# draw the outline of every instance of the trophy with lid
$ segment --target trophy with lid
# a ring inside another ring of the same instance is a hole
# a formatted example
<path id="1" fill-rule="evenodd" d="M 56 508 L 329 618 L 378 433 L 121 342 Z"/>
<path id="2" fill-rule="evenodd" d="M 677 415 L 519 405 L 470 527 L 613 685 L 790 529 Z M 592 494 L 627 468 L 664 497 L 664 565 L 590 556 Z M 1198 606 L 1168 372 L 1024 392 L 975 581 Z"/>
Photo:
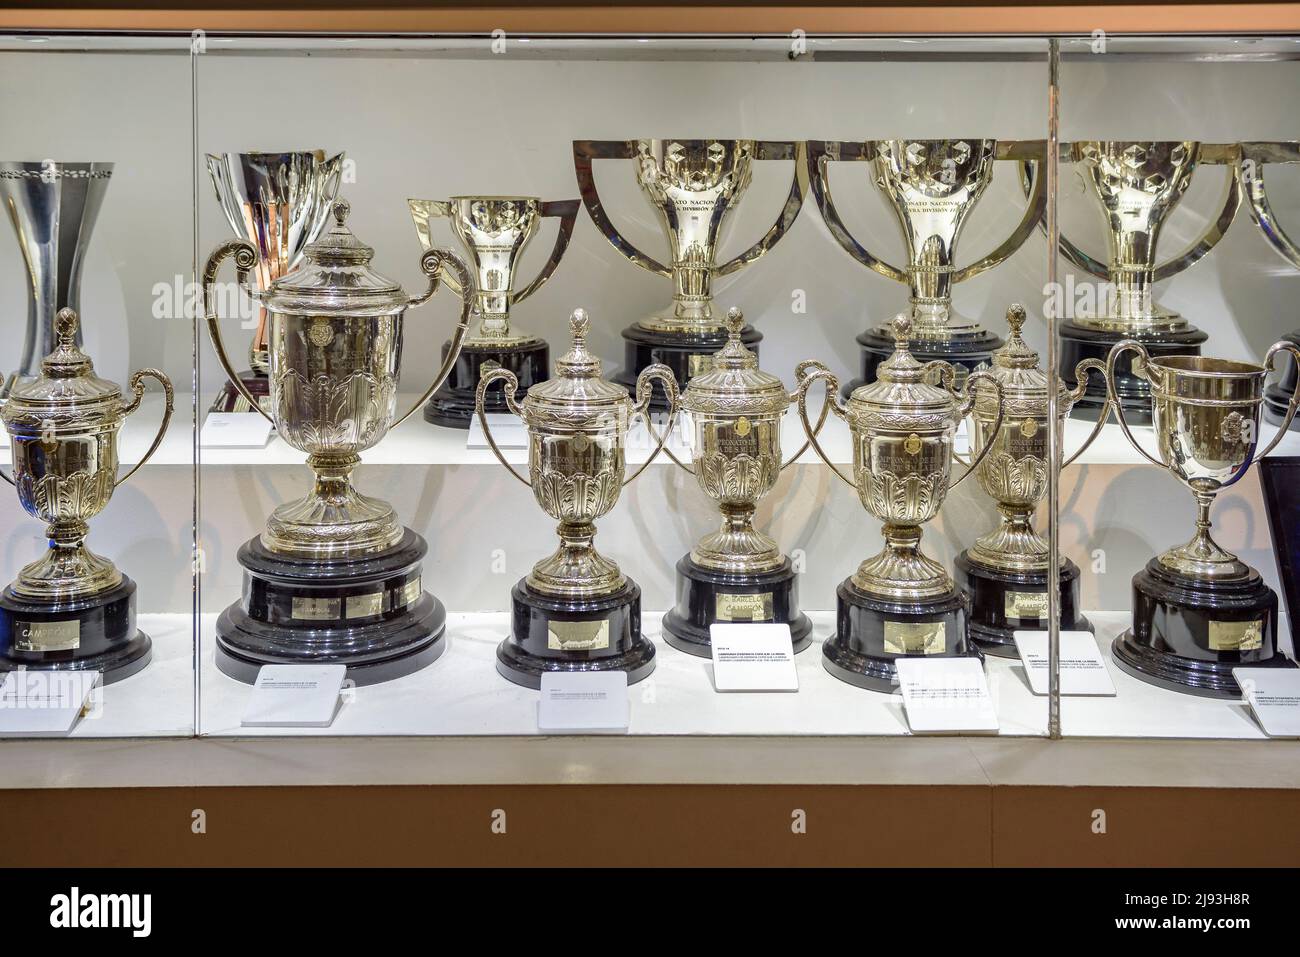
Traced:
<path id="1" fill-rule="evenodd" d="M 970 371 L 985 366 L 1002 340 L 975 320 L 960 316 L 952 307 L 953 286 L 1000 264 L 1020 248 L 1042 218 L 1046 200 L 1041 180 L 1034 185 L 1026 210 L 1015 230 L 990 254 L 962 268 L 956 266 L 956 245 L 964 225 L 992 179 L 995 161 L 1038 162 L 1042 157 L 1042 142 L 983 139 L 877 140 L 858 142 L 808 141 L 807 162 L 810 188 L 830 232 L 854 260 L 888 278 L 908 285 L 910 290 L 911 352 L 920 361 L 943 360 L 955 365 L 959 381 Z M 907 257 L 905 267 L 892 266 L 863 246 L 846 227 L 830 195 L 829 164 L 836 161 L 870 161 L 876 185 L 898 220 Z M 876 380 L 878 366 L 893 354 L 893 325 L 886 323 L 860 334 L 862 376 L 845 386 L 845 398 L 859 386 Z"/>
<path id="2" fill-rule="evenodd" d="M 766 254 L 783 236 L 799 214 L 803 196 L 798 160 L 799 145 L 793 142 L 744 139 L 643 139 L 623 141 L 573 141 L 574 161 L 581 197 L 595 225 L 620 254 L 645 270 L 672 280 L 673 295 L 671 306 L 624 329 L 625 363 L 614 379 L 631 390 L 641 370 L 654 363 L 665 363 L 680 383 L 711 368 L 712 356 L 729 341 L 721 318 L 713 309 L 713 279 L 732 274 Z M 610 219 L 594 184 L 593 161 L 609 159 L 634 160 L 637 180 L 664 230 L 670 252 L 667 265 L 641 251 L 621 234 Z M 796 160 L 791 186 L 776 221 L 756 243 L 728 261 L 719 263 L 720 250 L 730 216 L 751 183 L 753 162 L 768 160 Z M 762 336 L 751 326 L 744 326 L 741 342 L 755 350 Z"/>
<path id="3" fill-rule="evenodd" d="M 988 456 L 991 444 L 976 453 L 970 466 L 954 481 L 950 481 L 956 428 L 975 404 L 978 384 L 986 380 L 1000 401 L 1003 387 L 986 370 L 970 373 L 961 392 L 955 386 L 956 372 L 950 364 L 936 359 L 923 364 L 909 353 L 912 321 L 905 314 L 894 319 L 895 353 L 878 367 L 878 381 L 856 388 L 844 406 L 838 400 L 838 378 L 819 362 L 804 362 L 799 369 L 798 410 L 812 447 L 837 476 L 856 490 L 865 509 L 883 523 L 884 549 L 866 561 L 837 588 L 837 632 L 823 643 L 823 664 L 832 675 L 859 687 L 887 692 L 897 685 L 896 659 L 930 655 L 936 657 L 983 656 L 967 632 L 967 601 L 945 569 L 919 549 L 923 524 L 936 516 L 948 491 L 966 478 Z M 807 392 L 818 379 L 825 380 L 831 411 L 847 422 L 853 439 L 853 475 L 847 477 L 825 454 L 807 412 Z M 941 386 L 926 381 L 937 375 Z M 1000 414 L 993 427 L 1000 428 Z"/>
<path id="4" fill-rule="evenodd" d="M 811 641 L 811 623 L 798 607 L 797 574 L 774 540 L 753 528 L 753 518 L 759 500 L 773 488 L 781 471 L 803 453 L 806 443 L 787 461 L 782 461 L 781 422 L 792 400 L 779 377 L 758 369 L 757 358 L 742 342 L 743 315 L 737 307 L 727 313 L 728 344 L 713 357 L 713 368 L 692 377 L 680 402 L 693 431 L 691 464 L 682 463 L 669 449 L 665 452 L 682 468 L 694 474 L 702 490 L 717 503 L 722 515 L 721 528 L 703 539 L 677 563 L 676 605 L 663 619 L 662 632 L 666 641 L 680 650 L 707 658 L 711 653 L 710 626 L 716 622 L 768 622 L 789 624 L 795 652 L 803 650 Z"/>
<path id="5" fill-rule="evenodd" d="M 1115 343 L 1133 338 L 1155 357 L 1198 354 L 1207 334 L 1153 300 L 1153 285 L 1188 268 L 1214 248 L 1230 226 L 1240 201 L 1236 144 L 1217 145 L 1188 141 L 1082 141 L 1069 145 L 1069 155 L 1082 171 L 1090 192 L 1106 217 L 1108 252 L 1106 263 L 1091 258 L 1063 235 L 1060 240 L 1062 254 L 1076 266 L 1108 282 L 1093 301 L 1067 304 L 1075 315 L 1060 324 L 1061 366 L 1068 369 L 1089 358 L 1105 361 Z M 1200 238 L 1172 260 L 1157 266 L 1157 245 L 1163 227 L 1183 197 L 1198 166 L 1212 163 L 1228 165 L 1230 173 L 1217 215 Z M 1081 409 L 1104 410 L 1109 400 L 1119 402 L 1132 421 L 1146 421 L 1150 411 L 1150 386 L 1146 378 L 1134 371 L 1127 354 L 1121 355 L 1108 382 L 1090 382 L 1078 404 Z"/>
<path id="6" fill-rule="evenodd" d="M 539 290 L 555 271 L 570 240 L 579 204 L 578 200 L 550 201 L 521 196 L 461 196 L 445 201 L 409 199 L 408 203 L 420 240 L 426 250 L 434 248 L 430 221 L 447 217 L 477 277 L 477 325 L 466 337 L 450 376 L 425 407 L 424 418 L 433 424 L 465 429 L 473 418 L 477 386 L 484 366 L 507 368 L 516 375 L 521 393 L 549 376 L 549 345 L 540 337 L 511 325 L 512 308 Z M 545 218 L 558 218 L 558 231 L 549 258 L 535 278 L 520 289 L 515 288 L 519 258 Z M 488 395 L 488 413 L 503 413 L 509 411 L 499 393 Z M 450 351 L 450 343 L 443 344 L 444 357 Z"/>
<path id="7" fill-rule="evenodd" d="M 421 564 L 428 546 L 419 534 L 402 526 L 390 504 L 356 492 L 349 478 L 360 456 L 419 408 L 446 379 L 468 325 L 475 285 L 465 265 L 452 253 L 436 248 L 423 254 L 420 267 L 430 282 L 424 294 L 414 298 L 370 267 L 373 252 L 345 226 L 349 205 L 341 200 L 334 203 L 334 227 L 307 248 L 302 267 L 274 281 L 265 293 L 249 291 L 265 305 L 269 320 L 269 409 L 263 409 L 230 366 L 213 306 L 213 283 L 223 261 L 233 255 L 241 286 L 258 258 L 252 245 L 234 239 L 213 251 L 203 274 L 206 321 L 220 364 L 253 407 L 272 421 L 282 439 L 305 454 L 315 480 L 304 498 L 276 507 L 262 533 L 243 545 L 237 555 L 245 574 L 242 598 L 224 611 L 217 622 L 216 662 L 224 674 L 251 683 L 264 664 L 346 664 L 349 678 L 362 685 L 406 675 L 432 662 L 444 650 L 445 612 L 442 603 L 422 588 Z M 397 414 L 404 311 L 429 301 L 449 270 L 464 294 L 452 346 L 431 386 L 410 410 Z"/>
<path id="8" fill-rule="evenodd" d="M 555 376 L 531 389 L 520 403 L 514 373 L 505 368 L 486 369 L 478 388 L 477 411 L 491 449 L 512 475 L 531 488 L 541 509 L 558 522 L 559 548 L 541 561 L 512 588 L 512 634 L 497 647 L 497 671 L 509 681 L 539 689 L 543 673 L 562 671 L 625 671 L 629 684 L 643 679 L 653 670 L 655 648 L 640 632 L 640 587 L 594 548 L 595 520 L 614 507 L 623 486 L 638 477 L 663 448 L 676 414 L 677 385 L 666 365 L 653 364 L 638 375 L 635 403 L 623 387 L 601 378 L 601 363 L 585 346 L 590 323 L 585 311 L 578 308 L 571 316 L 572 349 L 556 361 Z M 498 380 L 503 381 L 506 404 L 524 422 L 529 434 L 529 475 L 525 477 L 510 465 L 495 442 L 485 415 L 485 393 Z M 648 415 L 653 381 L 660 381 L 671 411 L 669 423 L 646 462 L 625 479 L 625 454 L 630 415 Z"/>
<path id="9" fill-rule="evenodd" d="M 1138 355 L 1130 367 L 1147 381 L 1158 457 L 1147 451 L 1132 434 L 1124 407 L 1116 401 L 1117 416 L 1126 438 L 1145 459 L 1169 471 L 1190 489 L 1197 502 L 1196 531 L 1189 542 L 1154 557 L 1133 579 L 1133 626 L 1113 641 L 1112 652 L 1118 666 L 1145 682 L 1178 691 L 1224 698 L 1239 698 L 1241 690 L 1231 671 L 1236 666 L 1291 666 L 1276 647 L 1278 597 L 1255 570 L 1213 541 L 1210 514 L 1215 494 L 1243 478 L 1253 463 L 1266 456 L 1286 434 L 1300 402 L 1300 384 L 1291 395 L 1281 428 L 1262 452 L 1257 453 L 1264 384 L 1278 352 L 1289 352 L 1294 362 L 1300 355 L 1300 347 L 1285 340 L 1270 346 L 1263 364 L 1185 355 L 1151 355 L 1140 341 L 1126 340 L 1116 344 L 1106 361 L 1111 375 L 1127 350 Z"/>
<path id="10" fill-rule="evenodd" d="M 989 448 L 975 475 L 982 489 L 995 501 L 1002 520 L 996 530 L 982 537 L 957 557 L 958 583 L 971 601 L 969 625 L 972 638 L 989 654 L 1017 658 L 1014 631 L 1046 629 L 1049 612 L 1048 573 L 1052 558 L 1047 541 L 1033 528 L 1033 516 L 1047 489 L 1050 460 L 1048 454 L 1048 375 L 1039 367 L 1039 358 L 1020 335 L 1027 313 L 1016 303 L 1007 310 L 1010 334 L 1005 345 L 993 354 L 989 381 L 978 384 L 973 412 L 973 445 L 976 452 Z M 1080 611 L 1080 569 L 1066 558 L 1059 563 L 1059 609 L 1062 630 L 1093 630 Z M 1090 372 L 1105 376 L 1105 365 L 1097 360 L 1084 360 L 1075 371 L 1076 387 L 1070 391 L 1057 381 L 1057 436 L 1063 439 L 1065 421 L 1087 388 Z M 1091 445 L 1107 419 L 1102 414 L 1079 449 L 1062 464 L 1068 466 Z M 1002 386 L 1001 400 L 990 384 L 994 380 Z"/>
<path id="11" fill-rule="evenodd" d="M 106 684 L 125 678 L 145 667 L 151 656 L 151 640 L 136 627 L 136 584 L 109 560 L 86 549 L 87 522 L 106 507 L 116 487 L 131 477 L 158 449 L 174 409 L 171 380 L 157 369 L 142 369 L 130 377 L 131 399 L 124 399 L 119 385 L 95 376 L 92 362 L 77 345 L 78 315 L 66 306 L 57 314 L 54 324 L 55 347 L 43 360 L 38 378 L 18 381 L 3 407 L 3 420 L 11 442 L 13 475 L 0 475 L 16 487 L 22 508 L 31 516 L 47 523 L 48 550 L 36 561 L 25 566 L 0 596 L 0 670 L 100 671 Z M 138 463 L 119 477 L 118 438 L 124 419 L 140 407 L 147 376 L 159 381 L 166 397 L 161 423 L 153 442 Z"/>

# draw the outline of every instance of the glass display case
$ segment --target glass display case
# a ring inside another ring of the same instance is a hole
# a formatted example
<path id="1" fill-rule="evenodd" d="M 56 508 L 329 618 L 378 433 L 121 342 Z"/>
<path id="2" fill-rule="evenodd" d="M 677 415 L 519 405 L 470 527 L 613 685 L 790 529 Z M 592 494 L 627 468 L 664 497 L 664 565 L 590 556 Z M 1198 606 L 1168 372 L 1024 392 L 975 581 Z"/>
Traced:
<path id="1" fill-rule="evenodd" d="M 1 193 L 9 213 L 5 415 L 18 494 L 3 515 L 5 666 L 103 673 L 102 704 L 72 726 L 72 737 L 534 737 L 546 676 L 626 675 L 629 736 L 900 737 L 923 731 L 910 708 L 981 698 L 993 722 L 952 728 L 1016 737 L 1261 739 L 1267 735 L 1242 695 L 1295 665 L 1289 615 L 1294 392 L 1300 252 L 1285 230 L 1300 219 L 1300 41 L 1290 36 L 871 37 L 796 33 L 790 36 L 7 35 L 0 39 Z M 265 665 L 344 665 L 342 707 L 319 726 L 250 720 L 252 687 Z M 783 668 L 798 678 L 793 693 L 725 691 L 737 667 Z"/>

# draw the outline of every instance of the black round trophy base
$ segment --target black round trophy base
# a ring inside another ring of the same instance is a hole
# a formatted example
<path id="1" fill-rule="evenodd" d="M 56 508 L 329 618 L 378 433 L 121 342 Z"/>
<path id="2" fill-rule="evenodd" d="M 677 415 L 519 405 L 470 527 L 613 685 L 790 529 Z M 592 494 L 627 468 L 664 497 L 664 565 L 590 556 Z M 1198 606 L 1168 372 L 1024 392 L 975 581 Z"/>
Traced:
<path id="1" fill-rule="evenodd" d="M 677 562 L 677 599 L 675 607 L 663 616 L 661 633 L 665 641 L 676 649 L 702 657 L 712 657 L 710 625 L 714 623 L 777 623 L 789 625 L 795 654 L 811 644 L 812 626 L 807 616 L 798 610 L 797 576 L 788 557 L 784 559 L 782 566 L 769 572 L 750 574 L 732 574 L 705 568 L 692 561 L 689 553 Z"/>
<path id="2" fill-rule="evenodd" d="M 349 561 L 313 561 L 282 556 L 268 550 L 258 536 L 241 546 L 237 558 L 245 570 L 242 600 L 224 610 L 217 621 L 216 664 L 223 673 L 241 682 L 253 684 L 262 665 L 298 664 L 347 666 L 347 678 L 362 686 L 406 676 L 432 663 L 445 649 L 446 612 L 441 602 L 421 589 L 421 563 L 428 549 L 424 538 L 407 528 L 400 543 L 382 552 Z"/>
<path id="3" fill-rule="evenodd" d="M 1277 383 L 1271 384 L 1265 389 L 1264 408 L 1265 419 L 1272 424 L 1279 425 L 1284 421 L 1287 409 L 1296 386 L 1298 373 L 1295 361 L 1288 354 L 1285 358 L 1285 370 L 1281 378 Z M 1300 346 L 1300 330 L 1283 336 L 1284 340 Z M 1290 430 L 1295 431 L 1300 430 L 1300 414 L 1290 424 Z"/>
<path id="4" fill-rule="evenodd" d="M 435 393 L 424 407 L 423 416 L 428 423 L 459 429 L 468 429 L 476 411 L 476 391 L 484 365 L 493 363 L 514 373 L 519 381 L 517 400 L 522 401 L 529 387 L 547 379 L 549 375 L 550 353 L 548 344 L 540 339 L 512 347 L 472 344 L 464 345 L 445 383 Z M 502 388 L 495 386 L 486 392 L 484 403 L 487 414 L 509 412 Z M 443 361 L 450 350 L 450 342 L 442 344 Z"/>
<path id="5" fill-rule="evenodd" d="M 544 672 L 626 671 L 629 685 L 644 679 L 655 669 L 655 646 L 641 634 L 640 587 L 630 579 L 614 594 L 591 600 L 568 600 L 535 592 L 523 578 L 512 588 L 512 635 L 497 647 L 497 671 L 508 681 L 539 690 Z"/>
<path id="6" fill-rule="evenodd" d="M 103 685 L 119 681 L 141 671 L 151 661 L 152 645 L 149 637 L 137 629 L 135 602 L 137 586 L 129 577 L 123 575 L 120 584 L 111 589 L 83 599 L 60 602 L 43 602 L 16 595 L 10 586 L 0 596 L 0 673 L 25 668 L 29 670 L 101 672 Z"/>
<path id="7" fill-rule="evenodd" d="M 209 408 L 209 412 L 256 412 L 241 393 L 231 382 L 226 382 Z M 239 373 L 240 382 L 258 401 L 263 408 L 267 408 L 270 398 L 269 376 L 249 370 Z"/>
<path id="8" fill-rule="evenodd" d="M 1132 628 L 1114 640 L 1111 651 L 1119 668 L 1139 679 L 1173 691 L 1222 698 L 1239 698 L 1242 693 L 1230 670 L 1235 667 L 1284 667 L 1293 664 L 1276 651 L 1277 596 L 1253 569 L 1246 578 L 1228 582 L 1209 582 L 1185 578 L 1166 568 L 1155 557 L 1133 579 L 1134 608 Z"/>
<path id="9" fill-rule="evenodd" d="M 936 598 L 904 603 L 878 599 L 858 590 L 849 578 L 837 588 L 837 632 L 823 643 L 823 665 L 830 674 L 848 683 L 865 689 L 890 693 L 899 685 L 895 660 L 902 657 L 974 657 L 983 660 L 981 650 L 968 639 L 966 624 L 967 604 L 964 596 L 955 589 Z"/>
<path id="10" fill-rule="evenodd" d="M 968 628 L 971 639 L 986 653 L 999 657 L 1018 658 L 1019 654 L 1014 641 L 1014 633 L 1019 630 L 1044 630 L 1048 627 L 1047 610 L 1048 572 L 1010 572 L 992 567 L 971 559 L 967 550 L 956 558 L 957 585 L 968 597 L 970 604 Z M 1061 631 L 1094 631 L 1093 626 L 1080 612 L 1080 568 L 1067 558 L 1062 564 L 1059 572 Z"/>
<path id="11" fill-rule="evenodd" d="M 993 352 L 1004 344 L 1004 340 L 988 330 L 980 330 L 979 334 L 958 336 L 946 342 L 929 339 L 914 339 L 909 341 L 909 351 L 921 363 L 937 360 L 947 361 L 969 373 L 990 364 Z M 895 352 L 895 341 L 891 336 L 876 330 L 869 330 L 855 338 L 861 347 L 860 364 L 861 376 L 844 386 L 841 391 L 846 399 L 857 387 L 876 381 L 879 366 Z"/>
<path id="12" fill-rule="evenodd" d="M 1171 355 L 1200 355 L 1200 345 L 1207 340 L 1208 334 L 1192 326 L 1177 330 L 1145 334 L 1092 329 L 1072 321 L 1066 321 L 1060 324 L 1060 361 L 1061 377 L 1071 389 L 1075 386 L 1074 371 L 1079 362 L 1092 358 L 1105 363 L 1113 346 L 1123 339 L 1133 339 L 1141 343 L 1153 358 Z M 1137 353 L 1127 350 L 1117 361 L 1115 369 L 1115 391 L 1127 421 L 1134 425 L 1151 423 L 1150 383 L 1134 374 L 1131 364 Z M 1074 407 L 1078 418 L 1095 420 L 1105 407 L 1107 400 L 1107 386 L 1099 375 L 1090 375 L 1084 395 Z"/>
<path id="13" fill-rule="evenodd" d="M 633 324 L 622 331 L 625 342 L 624 367 L 613 375 L 612 380 L 624 386 L 634 397 L 637 377 L 649 364 L 660 363 L 668 366 L 677 382 L 680 391 L 684 390 L 690 378 L 711 368 L 712 356 L 728 342 L 728 331 L 720 327 L 716 332 L 704 334 L 684 334 L 647 329 Z M 741 340 L 757 357 L 759 342 L 763 335 L 747 323 L 742 329 Z M 657 412 L 667 411 L 668 403 L 662 391 L 655 388 L 649 408 Z"/>

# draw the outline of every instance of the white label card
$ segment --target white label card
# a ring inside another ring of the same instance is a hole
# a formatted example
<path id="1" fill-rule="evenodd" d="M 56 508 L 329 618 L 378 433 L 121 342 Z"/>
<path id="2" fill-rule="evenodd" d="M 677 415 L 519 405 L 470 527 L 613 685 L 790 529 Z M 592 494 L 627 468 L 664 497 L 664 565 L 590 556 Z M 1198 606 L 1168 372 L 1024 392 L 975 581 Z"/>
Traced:
<path id="1" fill-rule="evenodd" d="M 716 623 L 709 626 L 714 670 L 714 684 L 716 692 L 747 691 L 798 691 L 798 680 L 789 625 L 770 623 Z"/>
<path id="2" fill-rule="evenodd" d="M 1244 699 L 1251 709 L 1265 734 L 1271 737 L 1300 737 L 1300 668 L 1243 667 L 1232 668 L 1232 674 L 1242 689 Z"/>
<path id="3" fill-rule="evenodd" d="M 201 429 L 200 444 L 206 448 L 265 448 L 271 436 L 273 424 L 259 412 L 208 412 Z"/>
<path id="4" fill-rule="evenodd" d="M 909 726 L 914 733 L 997 731 L 999 727 L 981 660 L 970 657 L 947 657 L 943 658 L 895 658 L 904 705 Z"/>
<path id="5" fill-rule="evenodd" d="M 621 671 L 600 672 L 547 672 L 542 675 L 538 713 L 538 729 L 544 732 L 577 731 L 627 731 L 630 721 L 630 708 L 626 673 Z"/>
<path id="6" fill-rule="evenodd" d="M 338 710 L 346 669 L 345 665 L 263 665 L 258 674 L 242 719 L 244 727 L 330 727 Z"/>
<path id="7" fill-rule="evenodd" d="M 103 692 L 100 672 L 17 670 L 8 673 L 0 685 L 0 735 L 25 736 L 63 736 L 69 734 L 81 715 L 96 719 L 103 711 Z"/>
<path id="8" fill-rule="evenodd" d="M 1076 696 L 1112 696 L 1116 694 L 1115 686 L 1104 662 L 1101 651 L 1093 634 L 1086 631 L 1061 631 L 1060 636 L 1060 694 Z M 1017 631 L 1013 634 L 1033 695 L 1045 695 L 1049 694 L 1048 635 L 1046 631 Z"/>
<path id="9" fill-rule="evenodd" d="M 523 449 L 528 447 L 528 432 L 520 419 L 509 413 L 486 413 L 488 424 L 493 439 L 500 449 Z M 486 449 L 490 447 L 477 413 L 471 417 L 466 443 L 466 449 Z"/>

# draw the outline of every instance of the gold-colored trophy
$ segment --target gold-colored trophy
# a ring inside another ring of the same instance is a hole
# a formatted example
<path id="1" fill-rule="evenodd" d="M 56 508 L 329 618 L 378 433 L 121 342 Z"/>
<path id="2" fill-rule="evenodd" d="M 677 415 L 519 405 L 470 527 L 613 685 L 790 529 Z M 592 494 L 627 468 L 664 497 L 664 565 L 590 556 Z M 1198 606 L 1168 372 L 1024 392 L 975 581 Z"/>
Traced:
<path id="1" fill-rule="evenodd" d="M 797 574 L 774 540 L 753 527 L 753 518 L 759 501 L 774 487 L 781 471 L 803 453 L 806 443 L 783 463 L 780 424 L 793 399 L 777 376 L 758 369 L 757 358 L 740 340 L 745 318 L 734 306 L 727 314 L 728 344 L 713 357 L 713 368 L 692 378 L 680 402 L 692 430 L 691 464 L 682 463 L 668 448 L 666 452 L 679 466 L 694 474 L 702 490 L 716 502 L 722 514 L 721 529 L 707 536 L 677 562 L 676 606 L 663 617 L 662 632 L 666 642 L 681 650 L 704 657 L 711 656 L 710 626 L 716 622 L 769 622 L 789 624 L 794 650 L 801 651 L 811 642 L 811 622 L 798 606 Z"/>
<path id="2" fill-rule="evenodd" d="M 238 559 L 245 572 L 242 598 L 224 611 L 217 622 L 216 663 L 226 675 L 251 683 L 264 664 L 346 664 L 350 678 L 362 685 L 406 675 L 432 662 L 444 650 L 445 608 L 422 587 L 421 563 L 428 546 L 422 537 L 399 522 L 391 504 L 356 492 L 349 478 L 363 453 L 418 409 L 446 379 L 468 325 L 474 298 L 474 280 L 459 257 L 437 248 L 423 254 L 420 267 L 430 281 L 425 293 L 415 298 L 369 266 L 374 253 L 345 226 L 349 205 L 341 199 L 334 204 L 334 227 L 307 248 L 303 266 L 273 282 L 265 293 L 248 292 L 262 301 L 268 313 L 269 408 L 263 409 L 247 392 L 244 397 L 274 424 L 281 439 L 306 454 L 315 481 L 305 497 L 276 507 L 262 533 L 240 547 Z M 396 410 L 405 310 L 430 300 L 449 271 L 463 295 L 460 319 L 439 372 L 420 400 L 402 415 Z M 244 388 L 230 363 L 213 306 L 212 288 L 222 261 L 233 255 L 242 286 L 258 255 L 250 244 L 234 239 L 213 251 L 203 274 L 206 321 L 219 361 L 236 388 Z"/>
<path id="3" fill-rule="evenodd" d="M 580 195 L 594 223 L 618 252 L 643 269 L 672 280 L 672 306 L 625 329 L 625 363 L 614 379 L 631 390 L 640 371 L 653 363 L 665 363 L 680 383 L 711 367 L 711 356 L 728 342 L 721 316 L 713 310 L 713 281 L 751 264 L 771 250 L 791 226 L 802 207 L 803 191 L 799 166 L 800 145 L 794 142 L 744 139 L 645 139 L 622 141 L 573 141 L 573 152 Z M 597 191 L 592 162 L 610 159 L 633 160 L 638 182 L 664 230 L 670 254 L 667 265 L 641 251 L 615 228 Z M 719 263 L 721 245 L 730 216 L 751 183 L 753 162 L 774 160 L 795 161 L 790 190 L 774 224 L 751 246 L 728 261 Z M 742 342 L 755 351 L 762 336 L 750 325 L 742 330 Z"/>
<path id="4" fill-rule="evenodd" d="M 837 588 L 837 633 L 823 642 L 823 664 L 832 675 L 859 687 L 888 692 L 897 685 L 896 659 L 917 656 L 983 656 L 967 632 L 967 601 L 943 566 L 920 551 L 923 524 L 936 516 L 948 492 L 979 467 L 993 446 L 985 445 L 958 479 L 950 481 L 956 429 L 975 404 L 978 384 L 986 381 L 1001 401 L 1002 387 L 986 370 L 969 374 L 963 390 L 957 390 L 953 365 L 936 359 L 922 364 L 908 350 L 913 324 L 905 314 L 894 319 L 895 352 L 879 366 L 877 382 L 856 388 L 844 406 L 838 400 L 838 378 L 819 362 L 804 362 L 799 369 L 798 410 L 812 448 L 841 480 L 855 489 L 866 510 L 883 523 L 884 549 L 866 561 Z M 824 452 L 807 411 L 807 392 L 817 380 L 825 380 L 831 411 L 847 422 L 853 437 L 853 474 L 845 475 Z M 926 381 L 937 376 L 942 386 Z M 992 428 L 1001 428 L 1000 413 Z"/>
<path id="5" fill-rule="evenodd" d="M 533 196 L 459 196 L 446 201 L 411 199 L 407 200 L 420 241 L 427 251 L 435 247 L 431 221 L 445 217 L 466 253 L 477 280 L 477 324 L 465 338 L 450 376 L 424 409 L 426 422 L 456 428 L 467 428 L 474 414 L 476 389 L 484 366 L 509 368 L 518 378 L 521 393 L 549 376 L 550 346 L 541 338 L 512 325 L 512 308 L 538 291 L 553 274 L 569 243 L 580 201 L 545 201 Z M 515 290 L 519 258 L 546 218 L 557 218 L 559 227 L 551 253 L 535 279 Z M 496 392 L 489 396 L 488 413 L 507 412 L 504 402 Z M 443 344 L 443 355 L 448 354 L 450 343 Z"/>
<path id="6" fill-rule="evenodd" d="M 3 407 L 3 420 L 11 443 L 13 475 L 0 475 L 16 487 L 22 508 L 31 516 L 47 523 L 48 550 L 37 560 L 25 566 L 0 596 L 0 672 L 18 669 L 101 672 L 105 683 L 121 680 L 146 667 L 151 655 L 151 639 L 136 627 L 136 584 L 108 559 L 85 548 L 89 520 L 105 509 L 116 487 L 131 477 L 158 449 L 173 412 L 173 388 L 167 376 L 156 369 L 142 369 L 130 377 L 131 399 L 124 400 L 119 385 L 95 376 L 92 362 L 77 345 L 78 315 L 66 306 L 54 318 L 55 349 L 44 358 L 37 378 L 17 381 Z M 162 422 L 152 443 L 138 463 L 119 478 L 118 437 L 125 418 L 140 407 L 146 377 L 155 378 L 163 388 L 165 399 Z"/>
<path id="7" fill-rule="evenodd" d="M 662 449 L 676 416 L 677 384 L 666 366 L 655 364 L 638 375 L 635 404 L 624 388 L 601 377 L 601 362 L 585 347 L 590 320 L 581 308 L 571 316 L 572 349 L 557 360 L 554 377 L 534 387 L 520 403 L 514 373 L 505 368 L 486 369 L 478 388 L 477 411 L 491 449 L 511 474 L 530 487 L 539 506 L 558 523 L 559 548 L 540 562 L 512 588 L 512 632 L 497 648 L 497 671 L 509 681 L 539 689 L 543 673 L 558 671 L 625 671 L 631 684 L 653 671 L 655 647 L 640 631 L 640 586 L 594 548 L 595 520 L 614 507 L 623 486 L 638 477 Z M 529 432 L 529 475 L 525 477 L 510 465 L 495 442 L 485 412 L 486 390 L 500 379 L 508 408 L 524 422 Z M 667 432 L 660 437 L 646 462 L 625 478 L 625 454 L 630 416 L 647 415 L 654 382 L 661 383 L 671 409 Z"/>
<path id="8" fill-rule="evenodd" d="M 1111 376 L 1126 351 L 1137 354 L 1130 367 L 1148 383 L 1158 458 L 1144 448 L 1131 431 L 1123 405 L 1115 404 L 1123 434 L 1145 459 L 1167 470 L 1189 488 L 1197 502 L 1196 530 L 1191 540 L 1152 559 L 1133 579 L 1133 626 L 1113 641 L 1112 652 L 1118 666 L 1144 681 L 1173 690 L 1215 697 L 1238 698 L 1242 692 L 1231 672 L 1237 666 L 1290 666 L 1276 645 L 1278 597 L 1256 571 L 1217 544 L 1211 536 L 1210 510 L 1216 493 L 1242 479 L 1254 463 L 1268 455 L 1286 433 L 1300 402 L 1300 386 L 1292 393 L 1281 428 L 1261 453 L 1257 452 L 1264 385 L 1276 355 L 1285 351 L 1300 359 L 1300 348 L 1285 340 L 1271 345 L 1262 364 L 1199 356 L 1153 355 L 1137 339 L 1117 342 L 1106 361 Z"/>
<path id="9" fill-rule="evenodd" d="M 1021 337 L 1026 311 L 1018 303 L 1007 310 L 1010 334 L 1005 345 L 994 353 L 988 375 L 1002 386 L 1001 401 L 988 382 L 978 384 L 972 419 L 973 447 L 977 453 L 989 448 L 975 474 L 983 490 L 996 502 L 1001 524 L 957 557 L 958 583 L 971 602 L 969 627 L 972 638 L 989 654 L 1017 658 L 1014 631 L 1046 628 L 1049 614 L 1048 575 L 1052 558 L 1047 541 L 1033 529 L 1034 513 L 1047 491 L 1050 462 L 1048 454 L 1048 375 L 1039 367 L 1039 356 Z M 1071 560 L 1059 559 L 1059 618 L 1062 630 L 1093 630 L 1080 609 L 1080 569 Z M 1057 435 L 1063 445 L 1065 420 L 1086 390 L 1091 372 L 1105 376 L 1105 365 L 1097 360 L 1084 360 L 1075 371 L 1076 387 L 1069 391 L 1057 380 Z M 1107 419 L 1100 415 L 1085 441 L 1062 465 L 1067 467 L 1092 444 Z"/>

